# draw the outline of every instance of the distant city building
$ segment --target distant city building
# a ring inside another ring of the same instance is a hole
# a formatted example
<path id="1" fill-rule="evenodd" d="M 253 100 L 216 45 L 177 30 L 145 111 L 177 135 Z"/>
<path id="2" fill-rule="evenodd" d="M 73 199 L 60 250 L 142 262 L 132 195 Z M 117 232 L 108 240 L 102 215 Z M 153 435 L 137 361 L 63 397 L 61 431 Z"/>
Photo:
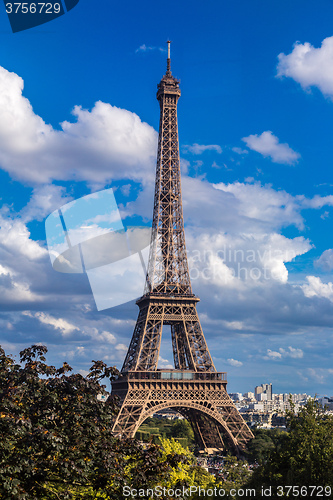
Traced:
<path id="1" fill-rule="evenodd" d="M 163 409 L 153 414 L 153 417 L 156 418 L 165 418 L 171 420 L 180 420 L 185 418 L 180 414 L 172 409 L 166 408 L 167 409 Z"/>
<path id="2" fill-rule="evenodd" d="M 261 401 L 265 401 L 269 400 L 268 395 L 267 393 L 262 392 L 258 394 L 257 393 L 256 400 L 260 402 Z"/>
<path id="3" fill-rule="evenodd" d="M 263 384 L 255 388 L 255 392 L 247 392 L 243 393 L 243 397 L 239 399 L 241 393 L 235 393 L 229 394 L 238 410 L 242 415 L 244 419 L 250 427 L 272 428 L 277 427 L 282 428 L 286 428 L 286 412 L 292 410 L 297 414 L 311 397 L 305 393 L 292 394 L 288 393 L 272 394 L 272 384 Z M 327 411 L 333 413 L 333 397 L 324 396 L 317 399 L 322 407 Z"/>
<path id="4" fill-rule="evenodd" d="M 272 400 L 272 385 L 271 383 L 269 384 L 261 384 L 261 386 L 256 386 L 255 389 L 255 398 L 257 401 L 261 401 L 265 400 L 269 401 Z"/>
<path id="5" fill-rule="evenodd" d="M 242 393 L 238 392 L 239 393 L 231 393 L 229 394 L 230 398 L 234 401 L 242 401 L 244 399 Z"/>
<path id="6" fill-rule="evenodd" d="M 328 410 L 333 410 L 333 396 L 331 397 L 329 397 L 325 396 L 321 398 L 317 398 L 322 407 Z"/>
<path id="7" fill-rule="evenodd" d="M 254 392 L 247 392 L 243 394 L 243 396 L 244 398 L 249 400 L 253 400 L 255 399 L 255 395 Z"/>
<path id="8" fill-rule="evenodd" d="M 281 427 L 285 427 L 285 416 L 287 410 L 292 410 L 297 414 L 310 397 L 306 393 L 292 394 L 272 394 L 272 400 L 267 399 L 271 393 L 271 384 L 263 384 L 256 387 L 255 393 L 243 393 L 244 399 L 240 402 L 235 402 L 236 405 L 246 422 L 251 426 L 257 426 L 266 428 Z M 333 398 L 325 397 L 318 399 L 323 407 L 326 407 L 328 411 L 333 411 Z M 253 396 L 256 398 L 254 400 L 246 396 Z"/>

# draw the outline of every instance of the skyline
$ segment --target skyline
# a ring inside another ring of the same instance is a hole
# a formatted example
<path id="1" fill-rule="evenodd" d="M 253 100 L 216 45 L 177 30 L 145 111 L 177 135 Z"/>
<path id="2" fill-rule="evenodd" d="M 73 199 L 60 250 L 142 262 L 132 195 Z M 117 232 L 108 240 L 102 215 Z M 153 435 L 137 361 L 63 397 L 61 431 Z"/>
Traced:
<path id="1" fill-rule="evenodd" d="M 65 361 L 85 374 L 93 358 L 121 368 L 133 332 L 138 310 L 134 301 L 109 310 L 97 311 L 86 275 L 59 274 L 52 269 L 45 240 L 45 219 L 55 210 L 88 194 L 112 187 L 124 224 L 150 226 L 152 213 L 159 110 L 155 89 L 166 69 L 166 40 L 171 38 L 171 71 L 180 81 L 181 95 L 178 108 L 185 232 L 193 291 L 200 299 L 198 311 L 207 343 L 218 371 L 228 371 L 228 392 L 246 392 L 257 385 L 271 381 L 277 393 L 332 394 L 333 366 L 332 326 L 333 308 L 332 180 L 330 176 L 333 97 L 333 37 L 330 20 L 333 13 L 333 3 L 322 0 L 315 10 L 299 2 L 238 1 L 231 4 L 209 1 L 204 6 L 194 1 L 191 11 L 178 5 L 177 16 L 163 18 L 163 8 L 150 2 L 110 7 L 106 1 L 96 10 L 90 1 L 81 0 L 74 10 L 44 26 L 13 34 L 5 12 L 0 13 L 0 173 L 1 184 L 0 233 L 0 344 L 12 354 L 37 341 L 49 346 L 48 361 L 57 365 Z M 171 335 L 167 330 L 162 340 L 160 368 L 172 365 Z M 170 13 L 178 4 L 170 2 Z"/>

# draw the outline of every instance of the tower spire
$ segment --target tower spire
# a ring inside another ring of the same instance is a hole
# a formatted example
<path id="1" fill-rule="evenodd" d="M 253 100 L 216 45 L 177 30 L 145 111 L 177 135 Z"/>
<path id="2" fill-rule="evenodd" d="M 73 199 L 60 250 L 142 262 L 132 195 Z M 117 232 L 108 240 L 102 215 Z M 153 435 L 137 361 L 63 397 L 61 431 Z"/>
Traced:
<path id="1" fill-rule="evenodd" d="M 167 75 L 170 76 L 171 76 L 171 63 L 170 50 L 170 46 L 171 42 L 169 39 L 167 42 L 168 46 L 168 50 L 167 67 Z"/>

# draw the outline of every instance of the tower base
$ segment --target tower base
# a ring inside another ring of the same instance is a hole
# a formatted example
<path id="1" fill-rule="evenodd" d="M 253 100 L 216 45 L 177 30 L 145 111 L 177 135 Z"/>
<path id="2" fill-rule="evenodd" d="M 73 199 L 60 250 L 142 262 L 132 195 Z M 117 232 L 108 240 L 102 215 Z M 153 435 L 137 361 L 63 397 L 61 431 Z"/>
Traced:
<path id="1" fill-rule="evenodd" d="M 125 438 L 134 437 L 137 430 L 146 419 L 162 409 L 171 408 L 183 415 L 191 424 L 199 450 L 209 453 L 213 450 L 220 452 L 230 451 L 238 456 L 242 454 L 246 444 L 253 436 L 226 391 L 226 374 L 217 372 L 198 372 L 186 370 L 157 370 L 155 371 L 134 371 L 121 374 L 117 380 L 112 383 L 112 394 L 119 396 L 121 401 L 121 408 L 113 426 L 113 434 Z"/>

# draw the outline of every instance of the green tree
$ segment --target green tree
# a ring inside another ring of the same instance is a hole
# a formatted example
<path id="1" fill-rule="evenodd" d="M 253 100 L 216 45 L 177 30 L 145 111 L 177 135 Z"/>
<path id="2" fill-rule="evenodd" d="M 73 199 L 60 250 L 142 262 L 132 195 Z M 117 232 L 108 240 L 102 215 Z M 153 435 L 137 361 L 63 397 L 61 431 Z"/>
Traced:
<path id="1" fill-rule="evenodd" d="M 286 432 L 278 429 L 263 429 L 259 428 L 253 430 L 254 435 L 254 439 L 249 442 L 247 447 L 246 454 L 247 459 L 252 463 L 256 462 L 260 464 L 265 463 L 271 453 L 275 450 L 279 448 L 281 442 L 286 434 Z"/>
<path id="2" fill-rule="evenodd" d="M 296 416 L 293 406 L 291 411 L 287 412 L 287 427 L 289 432 L 284 434 L 276 447 L 264 464 L 257 469 L 253 475 L 251 483 L 257 487 L 266 486 L 290 485 L 305 486 L 326 485 L 333 486 L 333 416 L 324 412 L 317 401 L 309 400 Z"/>
<path id="3" fill-rule="evenodd" d="M 178 419 L 173 421 L 172 425 L 168 428 L 167 437 L 172 437 L 176 439 L 182 439 L 181 442 L 188 446 L 194 443 L 194 434 L 191 426 L 187 420 L 183 419 Z"/>
<path id="4" fill-rule="evenodd" d="M 178 419 L 171 421 L 167 419 L 163 418 L 148 418 L 140 427 L 138 431 L 136 436 L 138 439 L 145 438 L 144 433 L 148 433 L 155 439 L 159 437 L 168 438 L 174 438 L 178 440 L 186 447 L 194 445 L 194 434 L 191 426 L 186 419 Z"/>
<path id="5" fill-rule="evenodd" d="M 143 450 L 136 440 L 119 440 L 111 435 L 112 423 L 118 405 L 110 396 L 105 404 L 97 400 L 97 393 L 105 393 L 105 387 L 99 382 L 106 377 L 111 379 L 117 375 L 116 368 L 109 368 L 101 361 L 94 362 L 87 377 L 77 374 L 71 374 L 72 368 L 66 363 L 58 369 L 45 363 L 46 347 L 36 345 L 21 351 L 19 365 L 0 348 L 0 498 L 4 500 L 79 499 L 101 498 L 116 499 L 121 498 L 123 486 L 127 484 L 129 479 L 124 472 L 129 463 L 135 463 L 130 479 L 132 485 L 149 485 L 168 474 L 171 468 L 168 462 L 161 459 L 162 453 L 159 446 L 150 445 Z"/>
<path id="6" fill-rule="evenodd" d="M 249 469 L 247 461 L 240 460 L 233 456 L 228 455 L 228 456 L 224 458 L 224 464 L 220 474 L 217 480 L 217 485 L 218 490 L 224 490 L 224 497 L 241 498 L 234 494 L 235 491 L 241 490 L 248 480 L 249 481 L 252 473 Z"/>
<path id="7" fill-rule="evenodd" d="M 172 465 L 169 474 L 164 477 L 164 479 L 158 481 L 158 484 L 167 489 L 177 489 L 188 488 L 192 486 L 197 487 L 199 486 L 204 489 L 212 488 L 215 484 L 215 480 L 214 476 L 205 471 L 203 468 L 196 465 L 196 460 L 192 452 L 191 452 L 175 439 L 174 438 L 168 439 L 161 438 L 160 441 L 163 452 L 162 456 L 162 460 L 170 462 Z M 197 494 L 193 494 L 190 498 L 193 500 L 197 498 Z M 169 500 L 169 498 L 165 496 L 165 500 Z M 170 457 L 174 458 L 171 462 Z"/>

